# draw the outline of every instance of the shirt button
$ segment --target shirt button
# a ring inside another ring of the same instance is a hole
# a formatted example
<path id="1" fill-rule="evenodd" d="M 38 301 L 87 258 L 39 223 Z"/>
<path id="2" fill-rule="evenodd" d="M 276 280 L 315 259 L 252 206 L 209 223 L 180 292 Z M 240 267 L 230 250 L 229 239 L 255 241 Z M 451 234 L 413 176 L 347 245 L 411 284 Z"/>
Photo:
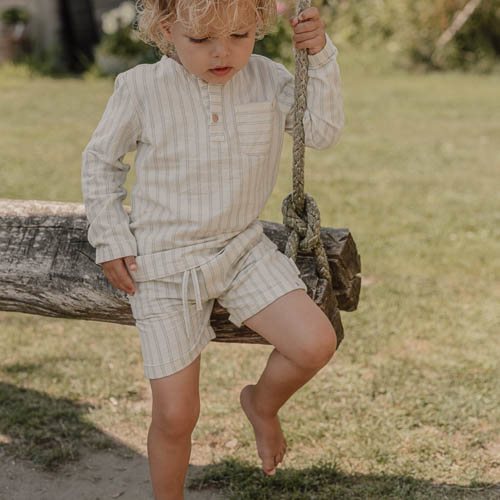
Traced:
<path id="1" fill-rule="evenodd" d="M 212 121 L 213 123 L 217 123 L 219 119 L 219 118 L 218 114 L 214 113 L 212 115 Z"/>

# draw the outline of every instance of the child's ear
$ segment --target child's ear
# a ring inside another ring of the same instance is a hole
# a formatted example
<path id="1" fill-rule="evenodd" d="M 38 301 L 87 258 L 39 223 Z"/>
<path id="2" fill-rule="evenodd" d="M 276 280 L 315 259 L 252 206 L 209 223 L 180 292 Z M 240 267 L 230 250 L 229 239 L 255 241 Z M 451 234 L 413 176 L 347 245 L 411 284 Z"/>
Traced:
<path id="1" fill-rule="evenodd" d="M 161 28 L 165 37 L 168 41 L 172 41 L 172 35 L 171 30 L 172 24 L 166 21 L 161 23 L 160 24 Z"/>

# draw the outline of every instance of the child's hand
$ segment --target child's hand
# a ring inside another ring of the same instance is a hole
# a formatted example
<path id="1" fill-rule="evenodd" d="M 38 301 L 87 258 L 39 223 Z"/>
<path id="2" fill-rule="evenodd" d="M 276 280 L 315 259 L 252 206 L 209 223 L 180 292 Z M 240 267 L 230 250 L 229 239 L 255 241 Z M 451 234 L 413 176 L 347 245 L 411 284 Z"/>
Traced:
<path id="1" fill-rule="evenodd" d="M 294 31 L 293 41 L 296 49 L 308 49 L 308 54 L 313 55 L 321 51 L 326 44 L 325 29 L 324 31 L 325 24 L 320 18 L 318 9 L 315 7 L 310 7 L 301 12 L 299 16 L 293 17 L 289 21 Z"/>
<path id="2" fill-rule="evenodd" d="M 136 290 L 134 281 L 129 271 L 136 271 L 137 269 L 136 261 L 134 256 L 128 256 L 126 257 L 120 258 L 104 262 L 101 265 L 105 276 L 114 287 L 120 289 L 125 292 L 132 295 L 134 294 Z"/>

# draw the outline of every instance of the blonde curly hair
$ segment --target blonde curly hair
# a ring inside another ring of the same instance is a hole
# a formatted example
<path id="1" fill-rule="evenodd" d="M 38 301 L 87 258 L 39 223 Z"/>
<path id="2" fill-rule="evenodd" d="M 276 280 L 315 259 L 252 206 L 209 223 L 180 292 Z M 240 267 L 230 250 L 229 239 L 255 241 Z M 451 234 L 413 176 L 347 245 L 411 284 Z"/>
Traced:
<path id="1" fill-rule="evenodd" d="M 164 26 L 179 20 L 191 33 L 203 34 L 204 27 L 208 24 L 221 27 L 216 31 L 221 34 L 227 34 L 232 31 L 240 28 L 239 23 L 243 19 L 249 19 L 249 15 L 254 15 L 257 22 L 256 39 L 261 39 L 275 28 L 277 16 L 277 5 L 275 0 L 136 0 L 137 18 L 136 28 L 138 37 L 147 44 L 155 46 L 163 53 L 171 58 L 175 53 L 175 47 L 165 37 L 163 32 Z M 229 27 L 227 22 L 228 14 L 230 18 Z"/>

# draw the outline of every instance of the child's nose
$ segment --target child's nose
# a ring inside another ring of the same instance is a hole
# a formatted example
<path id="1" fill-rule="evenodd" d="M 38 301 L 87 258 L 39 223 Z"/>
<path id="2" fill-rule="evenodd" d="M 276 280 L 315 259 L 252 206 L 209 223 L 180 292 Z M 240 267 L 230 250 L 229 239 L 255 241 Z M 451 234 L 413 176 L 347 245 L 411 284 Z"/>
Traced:
<path id="1" fill-rule="evenodd" d="M 228 55 L 229 51 L 228 41 L 224 39 L 218 39 L 214 41 L 213 50 L 213 55 L 216 57 L 223 57 Z"/>

